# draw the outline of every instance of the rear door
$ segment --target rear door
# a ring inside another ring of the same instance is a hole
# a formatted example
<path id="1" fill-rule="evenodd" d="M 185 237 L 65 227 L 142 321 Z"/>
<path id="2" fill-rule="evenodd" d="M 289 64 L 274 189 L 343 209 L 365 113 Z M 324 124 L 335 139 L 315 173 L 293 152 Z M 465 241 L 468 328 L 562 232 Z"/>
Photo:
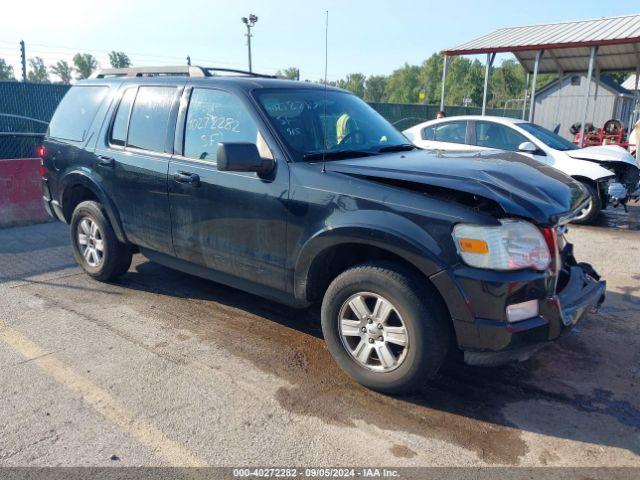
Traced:
<path id="1" fill-rule="evenodd" d="M 173 237 L 176 254 L 181 259 L 240 278 L 281 290 L 285 289 L 286 222 L 288 211 L 286 205 L 289 193 L 289 170 L 285 159 L 276 158 L 277 165 L 274 173 L 266 177 L 251 173 L 217 171 L 216 150 L 219 142 L 249 142 L 257 144 L 261 156 L 274 158 L 273 150 L 268 147 L 264 135 L 268 135 L 247 98 L 233 92 L 214 88 L 196 86 L 185 93 L 178 122 L 177 152 L 169 168 L 169 194 L 173 224 Z"/>
<path id="2" fill-rule="evenodd" d="M 104 141 L 96 149 L 96 169 L 101 175 L 103 185 L 117 207 L 126 237 L 134 244 L 164 253 L 173 254 L 167 186 L 167 173 L 172 152 L 174 128 L 182 85 L 177 84 L 149 84 L 125 86 L 122 90 L 109 122 L 105 129 Z"/>

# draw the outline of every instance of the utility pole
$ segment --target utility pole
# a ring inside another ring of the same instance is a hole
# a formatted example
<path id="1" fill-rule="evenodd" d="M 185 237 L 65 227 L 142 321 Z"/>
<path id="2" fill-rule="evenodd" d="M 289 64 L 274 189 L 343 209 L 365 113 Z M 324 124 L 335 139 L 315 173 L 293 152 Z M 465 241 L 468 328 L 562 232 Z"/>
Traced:
<path id="1" fill-rule="evenodd" d="M 246 26 L 248 32 L 244 35 L 247 37 L 248 55 L 248 62 L 249 72 L 252 72 L 252 64 L 251 41 L 251 36 L 252 38 L 251 30 L 255 25 L 258 20 L 257 16 L 251 13 L 248 18 L 246 17 L 242 17 L 242 21 Z"/>
<path id="2" fill-rule="evenodd" d="M 22 40 L 20 41 L 21 55 L 22 78 L 23 83 L 27 81 L 26 63 L 26 59 L 25 42 Z"/>

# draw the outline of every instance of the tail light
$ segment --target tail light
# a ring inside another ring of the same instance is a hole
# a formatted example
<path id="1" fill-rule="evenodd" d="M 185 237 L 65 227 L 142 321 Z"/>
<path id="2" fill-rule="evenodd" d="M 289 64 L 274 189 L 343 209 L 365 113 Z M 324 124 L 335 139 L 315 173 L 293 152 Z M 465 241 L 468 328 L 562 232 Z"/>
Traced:
<path id="1" fill-rule="evenodd" d="M 36 155 L 39 159 L 39 170 L 41 177 L 45 177 L 46 173 L 46 167 L 45 169 L 44 159 L 46 155 L 47 152 L 45 146 L 41 145 L 40 145 L 35 148 L 35 151 Z"/>

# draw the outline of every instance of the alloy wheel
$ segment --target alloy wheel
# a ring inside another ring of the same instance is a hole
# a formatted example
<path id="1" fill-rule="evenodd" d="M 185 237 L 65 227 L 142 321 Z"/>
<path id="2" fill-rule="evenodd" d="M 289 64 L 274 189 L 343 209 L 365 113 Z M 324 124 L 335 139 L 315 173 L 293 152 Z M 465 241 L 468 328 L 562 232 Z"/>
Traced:
<path id="1" fill-rule="evenodd" d="M 104 260 L 105 244 L 102 232 L 95 221 L 89 217 L 84 217 L 78 222 L 77 231 L 78 246 L 82 256 L 89 266 L 94 268 L 100 266 Z"/>
<path id="2" fill-rule="evenodd" d="M 356 362 L 367 369 L 380 372 L 388 372 L 396 369 L 402 364 L 406 357 L 409 346 L 409 335 L 403 319 L 394 305 L 388 300 L 380 295 L 369 292 L 360 292 L 348 298 L 340 308 L 339 317 L 339 332 L 343 345 Z"/>

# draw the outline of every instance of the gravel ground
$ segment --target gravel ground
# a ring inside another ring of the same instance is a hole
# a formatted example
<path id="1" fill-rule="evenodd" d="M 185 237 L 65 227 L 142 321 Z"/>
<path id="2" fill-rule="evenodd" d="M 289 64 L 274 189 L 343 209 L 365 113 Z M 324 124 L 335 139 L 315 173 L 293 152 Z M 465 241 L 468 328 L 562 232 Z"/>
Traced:
<path id="1" fill-rule="evenodd" d="M 323 343 L 316 310 L 296 310 L 156 265 L 137 255 L 129 272 L 116 284 L 97 283 L 81 273 L 72 258 L 66 225 L 54 223 L 0 230 L 0 418 L 0 466 L 237 466 L 241 465 L 474 466 L 492 465 L 549 466 L 640 466 L 640 269 L 639 207 L 634 207 L 629 215 L 617 211 L 607 214 L 597 227 L 571 227 L 569 234 L 579 259 L 593 263 L 608 282 L 608 299 L 600 312 L 585 319 L 574 331 L 523 364 L 493 369 L 462 368 L 441 374 L 421 396 L 393 398 L 370 392 L 349 380 L 334 364 Z"/>

